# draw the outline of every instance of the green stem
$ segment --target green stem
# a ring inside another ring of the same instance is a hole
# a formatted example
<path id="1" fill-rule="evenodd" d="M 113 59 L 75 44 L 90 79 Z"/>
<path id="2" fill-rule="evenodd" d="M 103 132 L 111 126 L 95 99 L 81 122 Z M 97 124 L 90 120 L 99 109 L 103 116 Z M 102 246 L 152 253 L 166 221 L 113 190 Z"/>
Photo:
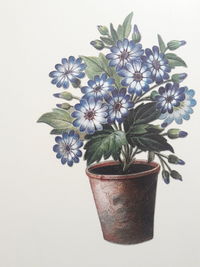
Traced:
<path id="1" fill-rule="evenodd" d="M 171 171 L 171 169 L 164 159 L 158 154 L 160 153 L 156 153 L 156 154 L 159 158 L 162 163 L 160 164 L 162 165 L 163 168 L 163 165 L 162 164 L 163 164 L 163 162 L 168 169 L 170 173 Z M 165 169 L 164 167 L 163 169 Z"/>
<path id="2" fill-rule="evenodd" d="M 168 156 L 165 155 L 157 152 L 154 154 L 156 154 L 167 159 L 168 159 Z"/>
<path id="3" fill-rule="evenodd" d="M 104 45 L 104 48 L 110 49 L 111 47 Z"/>
<path id="4" fill-rule="evenodd" d="M 115 130 L 119 130 L 117 125 L 115 121 L 114 121 L 113 125 L 115 129 Z"/>
<path id="5" fill-rule="evenodd" d="M 78 100 L 82 99 L 77 96 L 74 96 L 73 94 L 73 98 Z"/>
<path id="6" fill-rule="evenodd" d="M 173 80 L 169 79 L 160 84 L 157 84 L 151 87 L 148 91 L 143 93 L 137 100 L 135 103 L 135 104 L 139 102 L 141 98 L 142 97 L 146 94 L 149 93 L 150 90 L 155 89 L 155 88 L 160 86 L 164 84 L 172 81 Z"/>

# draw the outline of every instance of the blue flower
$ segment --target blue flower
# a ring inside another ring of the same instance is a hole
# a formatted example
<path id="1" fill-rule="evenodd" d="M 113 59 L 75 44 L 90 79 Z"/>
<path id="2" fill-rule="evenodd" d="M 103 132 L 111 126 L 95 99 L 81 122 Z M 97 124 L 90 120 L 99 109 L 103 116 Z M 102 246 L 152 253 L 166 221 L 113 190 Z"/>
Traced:
<path id="1" fill-rule="evenodd" d="M 190 114 L 194 113 L 193 112 L 192 106 L 193 108 L 196 104 L 196 100 L 194 99 L 193 98 L 195 94 L 195 91 L 186 87 L 184 87 L 185 89 L 185 99 L 179 103 L 181 104 L 173 108 L 173 113 L 169 113 L 168 111 L 162 114 L 161 115 L 159 119 L 164 120 L 163 124 L 162 122 L 162 127 L 165 127 L 172 123 L 174 121 L 178 124 L 182 124 L 183 122 L 183 120 L 189 120 L 190 118 Z"/>
<path id="2" fill-rule="evenodd" d="M 148 48 L 146 49 L 145 50 L 146 56 L 143 57 L 143 58 L 146 62 L 148 67 L 152 74 L 153 80 L 158 84 L 162 83 L 163 81 L 164 80 L 169 79 L 169 74 L 167 73 L 171 71 L 171 69 L 166 58 L 164 54 L 159 52 L 159 48 L 157 46 L 153 46 L 152 50 Z"/>
<path id="3" fill-rule="evenodd" d="M 62 138 L 61 136 L 56 136 L 55 140 L 57 144 L 53 146 L 53 151 L 57 153 L 56 157 L 59 159 L 61 159 L 61 163 L 64 164 L 68 163 L 68 166 L 72 166 L 74 162 L 77 163 L 79 162 L 79 157 L 83 156 L 82 155 L 82 153 L 79 149 L 83 144 L 83 142 L 79 139 L 79 135 L 77 134 L 72 130 L 70 131 L 62 134 Z"/>
<path id="4" fill-rule="evenodd" d="M 110 96 L 106 98 L 106 102 L 108 103 L 108 114 L 109 112 L 108 118 L 108 122 L 111 123 L 115 121 L 115 120 L 120 123 L 123 122 L 124 117 L 128 114 L 129 110 L 129 109 L 133 107 L 133 103 L 130 99 L 130 95 L 128 95 L 126 94 L 126 90 L 127 89 L 123 88 L 119 90 L 121 91 L 115 90 L 113 90 L 112 93 L 112 97 Z"/>
<path id="5" fill-rule="evenodd" d="M 115 88 L 111 85 L 114 83 L 114 79 L 110 78 L 107 78 L 107 76 L 105 73 L 101 75 L 101 77 L 97 75 L 94 78 L 94 80 L 89 80 L 88 82 L 88 86 L 82 87 L 81 90 L 85 95 L 84 98 L 87 97 L 93 96 L 94 97 L 97 99 L 103 99 L 108 93 L 108 91 L 110 91 L 114 89 Z"/>
<path id="6" fill-rule="evenodd" d="M 106 55 L 106 58 L 111 61 L 109 61 L 109 66 L 114 67 L 112 66 L 116 66 L 117 71 L 118 70 L 124 67 L 127 62 L 135 61 L 139 61 L 142 59 L 140 58 L 144 52 L 144 50 L 142 50 L 142 45 L 138 43 L 134 43 L 134 41 L 130 41 L 126 39 L 122 40 L 124 41 L 118 40 L 116 44 L 116 45 L 110 48 L 110 49 L 112 53 Z"/>
<path id="7" fill-rule="evenodd" d="M 180 87 L 179 89 L 179 84 L 177 83 L 171 84 L 173 83 L 168 83 L 164 86 L 166 87 L 160 87 L 159 90 L 159 94 L 155 96 L 156 104 L 156 106 L 159 110 L 160 108 L 161 113 L 165 113 L 167 112 L 171 114 L 172 112 L 173 114 L 174 107 L 176 107 L 180 106 L 180 104 L 185 98 L 185 87 Z"/>
<path id="8" fill-rule="evenodd" d="M 103 128 L 102 124 L 106 124 L 107 122 L 107 114 L 108 116 L 107 109 L 108 109 L 107 105 L 100 100 L 97 100 L 93 97 L 89 97 L 88 99 L 84 98 L 85 99 L 80 100 L 80 103 L 75 105 L 75 110 L 77 110 L 72 113 L 72 118 L 77 118 L 73 121 L 73 125 L 76 127 L 80 127 L 79 128 L 81 132 L 85 132 L 89 134 L 93 134 L 96 130 L 98 131 L 103 130 Z"/>
<path id="9" fill-rule="evenodd" d="M 68 59 L 64 58 L 61 60 L 62 64 L 56 64 L 55 67 L 56 70 L 49 73 L 49 75 L 52 79 L 52 84 L 55 84 L 58 88 L 62 87 L 66 89 L 67 88 L 69 87 L 69 82 L 76 82 L 78 78 L 79 79 L 83 78 L 85 75 L 86 74 L 82 71 L 86 68 L 86 65 L 82 63 L 82 59 L 80 58 L 75 59 L 72 55 Z"/>
<path id="10" fill-rule="evenodd" d="M 126 78 L 122 80 L 121 84 L 124 86 L 129 86 L 128 89 L 129 93 L 134 94 L 134 93 L 139 96 L 142 94 L 142 91 L 148 91 L 149 87 L 149 84 L 153 82 L 152 78 L 151 77 L 151 72 L 149 71 L 147 66 L 141 62 L 134 62 L 130 63 L 127 63 L 125 69 L 122 69 L 117 73 L 121 76 Z"/>

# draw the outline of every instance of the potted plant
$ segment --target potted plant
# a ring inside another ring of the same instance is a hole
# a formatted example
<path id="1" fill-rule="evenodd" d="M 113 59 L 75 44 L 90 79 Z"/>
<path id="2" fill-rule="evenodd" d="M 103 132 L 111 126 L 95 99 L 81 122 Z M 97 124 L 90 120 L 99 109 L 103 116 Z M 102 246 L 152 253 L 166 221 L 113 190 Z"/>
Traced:
<path id="1" fill-rule="evenodd" d="M 92 41 L 91 45 L 98 50 L 106 50 L 105 54 L 100 52 L 98 56 L 84 56 L 63 58 L 59 64 L 55 65 L 55 69 L 49 74 L 52 84 L 65 90 L 53 95 L 66 102 L 57 104 L 53 111 L 43 114 L 38 121 L 49 124 L 53 128 L 51 134 L 56 134 L 53 150 L 62 163 L 71 167 L 74 163 L 78 163 L 84 150 L 84 159 L 88 162 L 86 172 L 89 178 L 105 240 L 123 244 L 139 243 L 151 239 L 153 235 L 153 225 L 157 178 L 161 166 L 153 160 L 157 157 L 162 167 L 162 176 L 165 183 L 169 184 L 171 178 L 182 181 L 182 177 L 170 164 L 177 164 L 184 165 L 184 161 L 174 154 L 174 150 L 168 139 L 184 138 L 188 134 L 184 131 L 175 127 L 170 128 L 171 123 L 182 124 L 184 120 L 188 120 L 196 103 L 193 97 L 195 91 L 181 84 L 188 74 L 172 72 L 178 66 L 186 67 L 186 63 L 172 51 L 184 45 L 185 41 L 172 40 L 166 44 L 158 34 L 158 44 L 150 48 L 143 49 L 141 42 L 141 35 L 136 25 L 132 28 L 131 24 L 133 13 L 130 13 L 116 30 L 111 22 L 109 30 L 106 26 L 98 26 L 98 30 L 101 35 L 100 39 Z M 137 155 L 145 151 L 147 155 L 147 160 L 137 160 Z M 81 79 L 87 76 L 87 84 L 82 85 Z M 81 92 L 81 97 L 76 95 L 76 91 Z M 67 90 L 71 85 L 73 93 Z"/>

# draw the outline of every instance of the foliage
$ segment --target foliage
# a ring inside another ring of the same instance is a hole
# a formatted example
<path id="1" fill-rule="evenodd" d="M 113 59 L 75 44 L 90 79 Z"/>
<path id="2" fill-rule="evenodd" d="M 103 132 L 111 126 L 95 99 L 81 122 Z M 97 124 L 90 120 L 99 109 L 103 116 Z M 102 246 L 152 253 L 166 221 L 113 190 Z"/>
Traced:
<path id="1" fill-rule="evenodd" d="M 84 151 L 85 149 L 84 159 L 90 164 L 111 158 L 120 162 L 124 171 L 127 171 L 139 153 L 147 151 L 147 159 L 149 163 L 157 158 L 161 161 L 163 181 L 168 185 L 171 178 L 182 181 L 182 177 L 176 170 L 172 170 L 169 164 L 184 165 L 184 161 L 175 155 L 173 147 L 167 140 L 182 138 L 188 135 L 185 131 L 175 128 L 167 128 L 173 121 L 180 125 L 184 120 L 188 120 L 196 103 L 194 96 L 195 92 L 187 87 L 179 85 L 187 78 L 187 73 L 172 73 L 176 67 L 187 67 L 185 61 L 172 51 L 186 45 L 185 41 L 173 40 L 166 43 L 159 33 L 157 37 L 159 43 L 151 48 L 143 49 L 141 42 L 141 34 L 136 24 L 132 27 L 133 11 L 117 27 L 112 23 L 108 26 L 98 25 L 99 38 L 89 42 L 94 48 L 102 51 L 107 49 L 111 52 L 107 53 L 100 52 L 98 56 L 87 56 L 83 55 L 78 58 L 72 56 L 62 59 L 61 63 L 55 65 L 55 70 L 50 73 L 51 82 L 59 88 L 67 89 L 71 85 L 74 91 L 79 89 L 84 95 L 80 98 L 68 91 L 64 91 L 54 94 L 55 98 L 65 100 L 50 112 L 44 114 L 37 120 L 49 125 L 53 128 L 50 133 L 57 135 L 54 151 L 63 164 L 67 163 L 69 167 L 78 162 L 83 153 L 79 149 L 85 140 Z M 88 79 L 86 87 L 81 84 L 81 79 L 86 75 Z M 166 155 L 162 152 L 167 151 L 173 154 Z M 159 120 L 165 120 L 160 126 Z"/>

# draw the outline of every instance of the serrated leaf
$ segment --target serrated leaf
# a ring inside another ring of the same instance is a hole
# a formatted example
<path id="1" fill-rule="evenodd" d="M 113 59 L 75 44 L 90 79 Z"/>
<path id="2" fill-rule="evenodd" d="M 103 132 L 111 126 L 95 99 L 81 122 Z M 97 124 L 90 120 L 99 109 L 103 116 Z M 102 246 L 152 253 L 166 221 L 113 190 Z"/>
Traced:
<path id="1" fill-rule="evenodd" d="M 124 36 L 124 30 L 122 25 L 118 25 L 117 32 L 119 40 L 123 40 Z"/>
<path id="2" fill-rule="evenodd" d="M 175 54 L 173 53 L 166 53 L 165 55 L 168 60 L 169 64 L 171 68 L 176 68 L 174 67 L 180 66 L 187 67 L 187 66 L 183 59 L 182 59 Z"/>
<path id="3" fill-rule="evenodd" d="M 108 61 L 104 55 L 104 54 L 100 53 L 99 56 L 100 57 L 91 57 L 81 56 L 87 66 L 86 71 L 86 73 L 89 79 L 93 79 L 95 75 L 101 75 L 102 73 L 106 73 L 107 75 L 115 80 L 115 84 L 117 88 L 119 88 L 121 87 L 120 78 L 113 67 L 109 67 L 109 65 Z"/>
<path id="4" fill-rule="evenodd" d="M 131 31 L 131 23 L 133 15 L 133 12 L 131 12 L 125 19 L 122 26 L 123 26 L 123 38 L 128 38 Z"/>
<path id="5" fill-rule="evenodd" d="M 50 131 L 50 134 L 55 135 L 60 135 L 67 131 L 67 128 L 63 129 L 54 129 Z"/>
<path id="6" fill-rule="evenodd" d="M 103 68 L 109 77 L 113 78 L 115 80 L 115 84 L 117 88 L 121 88 L 121 79 L 119 75 L 117 73 L 114 67 L 109 67 L 109 63 L 104 54 L 100 53 L 99 55 L 100 61 L 101 59 L 101 63 L 103 67 Z"/>
<path id="7" fill-rule="evenodd" d="M 112 38 L 115 44 L 117 41 L 118 40 L 119 40 L 118 34 L 117 33 L 115 29 L 114 28 L 113 24 L 111 22 L 110 26 L 110 30 Z"/>
<path id="8" fill-rule="evenodd" d="M 99 75 L 104 72 L 104 70 L 101 65 L 101 63 L 98 57 L 88 56 L 81 56 L 81 57 L 87 66 L 85 71 L 87 76 L 88 76 L 89 79 L 93 79 L 95 75 Z"/>
<path id="9" fill-rule="evenodd" d="M 85 157 L 84 157 L 87 161 L 88 166 L 94 162 L 99 162 L 103 156 L 105 158 L 103 159 L 108 159 L 111 155 L 116 161 L 119 157 L 120 151 L 121 151 L 121 147 L 127 143 L 125 133 L 121 131 L 108 130 L 104 130 L 104 131 L 97 132 L 93 135 L 91 136 L 87 136 L 86 139 L 89 138 L 89 140 L 86 144 L 84 148 L 85 150 L 86 148 Z"/>
<path id="10" fill-rule="evenodd" d="M 156 134 L 161 133 L 164 129 L 159 126 L 160 125 L 144 124 L 136 124 L 131 127 L 131 132 L 135 135 L 139 135 L 147 133 L 152 133 Z"/>
<path id="11" fill-rule="evenodd" d="M 156 151 L 158 152 L 168 150 L 172 152 L 174 152 L 173 147 L 169 144 L 168 144 L 166 139 L 162 136 L 158 134 L 150 133 L 145 134 L 136 136 L 134 136 L 134 133 L 130 133 L 127 135 L 127 139 L 130 145 L 135 144 L 143 151 Z"/>
<path id="12" fill-rule="evenodd" d="M 139 106 L 134 109 L 130 110 L 129 113 L 124 122 L 124 127 L 126 132 L 127 132 L 131 129 L 129 128 L 132 127 L 138 124 L 147 124 L 159 118 L 161 112 L 156 109 L 156 103 L 154 102 L 150 102 L 148 103 L 139 105 Z"/>
<path id="13" fill-rule="evenodd" d="M 166 50 L 166 46 L 161 36 L 158 34 L 158 41 L 160 50 L 163 54 Z"/>
<path id="14" fill-rule="evenodd" d="M 114 45 L 114 41 L 110 38 L 106 37 L 102 37 L 101 35 L 100 39 L 107 45 Z"/>
<path id="15" fill-rule="evenodd" d="M 73 119 L 68 111 L 57 109 L 53 109 L 53 112 L 49 112 L 44 114 L 39 118 L 37 122 L 42 122 L 47 124 L 54 128 L 61 129 L 68 128 L 71 122 L 72 124 Z"/>
<path id="16" fill-rule="evenodd" d="M 133 135 L 138 135 L 142 134 L 147 133 L 148 124 L 138 124 L 140 125 L 136 125 L 131 128 L 132 129 L 131 132 L 135 134 Z"/>
<path id="17" fill-rule="evenodd" d="M 134 124 L 138 124 L 147 123 L 151 122 L 159 118 L 160 116 L 160 111 L 156 109 L 156 103 L 154 102 L 149 102 L 151 103 L 142 104 L 136 108 L 135 112 L 134 123 Z"/>

